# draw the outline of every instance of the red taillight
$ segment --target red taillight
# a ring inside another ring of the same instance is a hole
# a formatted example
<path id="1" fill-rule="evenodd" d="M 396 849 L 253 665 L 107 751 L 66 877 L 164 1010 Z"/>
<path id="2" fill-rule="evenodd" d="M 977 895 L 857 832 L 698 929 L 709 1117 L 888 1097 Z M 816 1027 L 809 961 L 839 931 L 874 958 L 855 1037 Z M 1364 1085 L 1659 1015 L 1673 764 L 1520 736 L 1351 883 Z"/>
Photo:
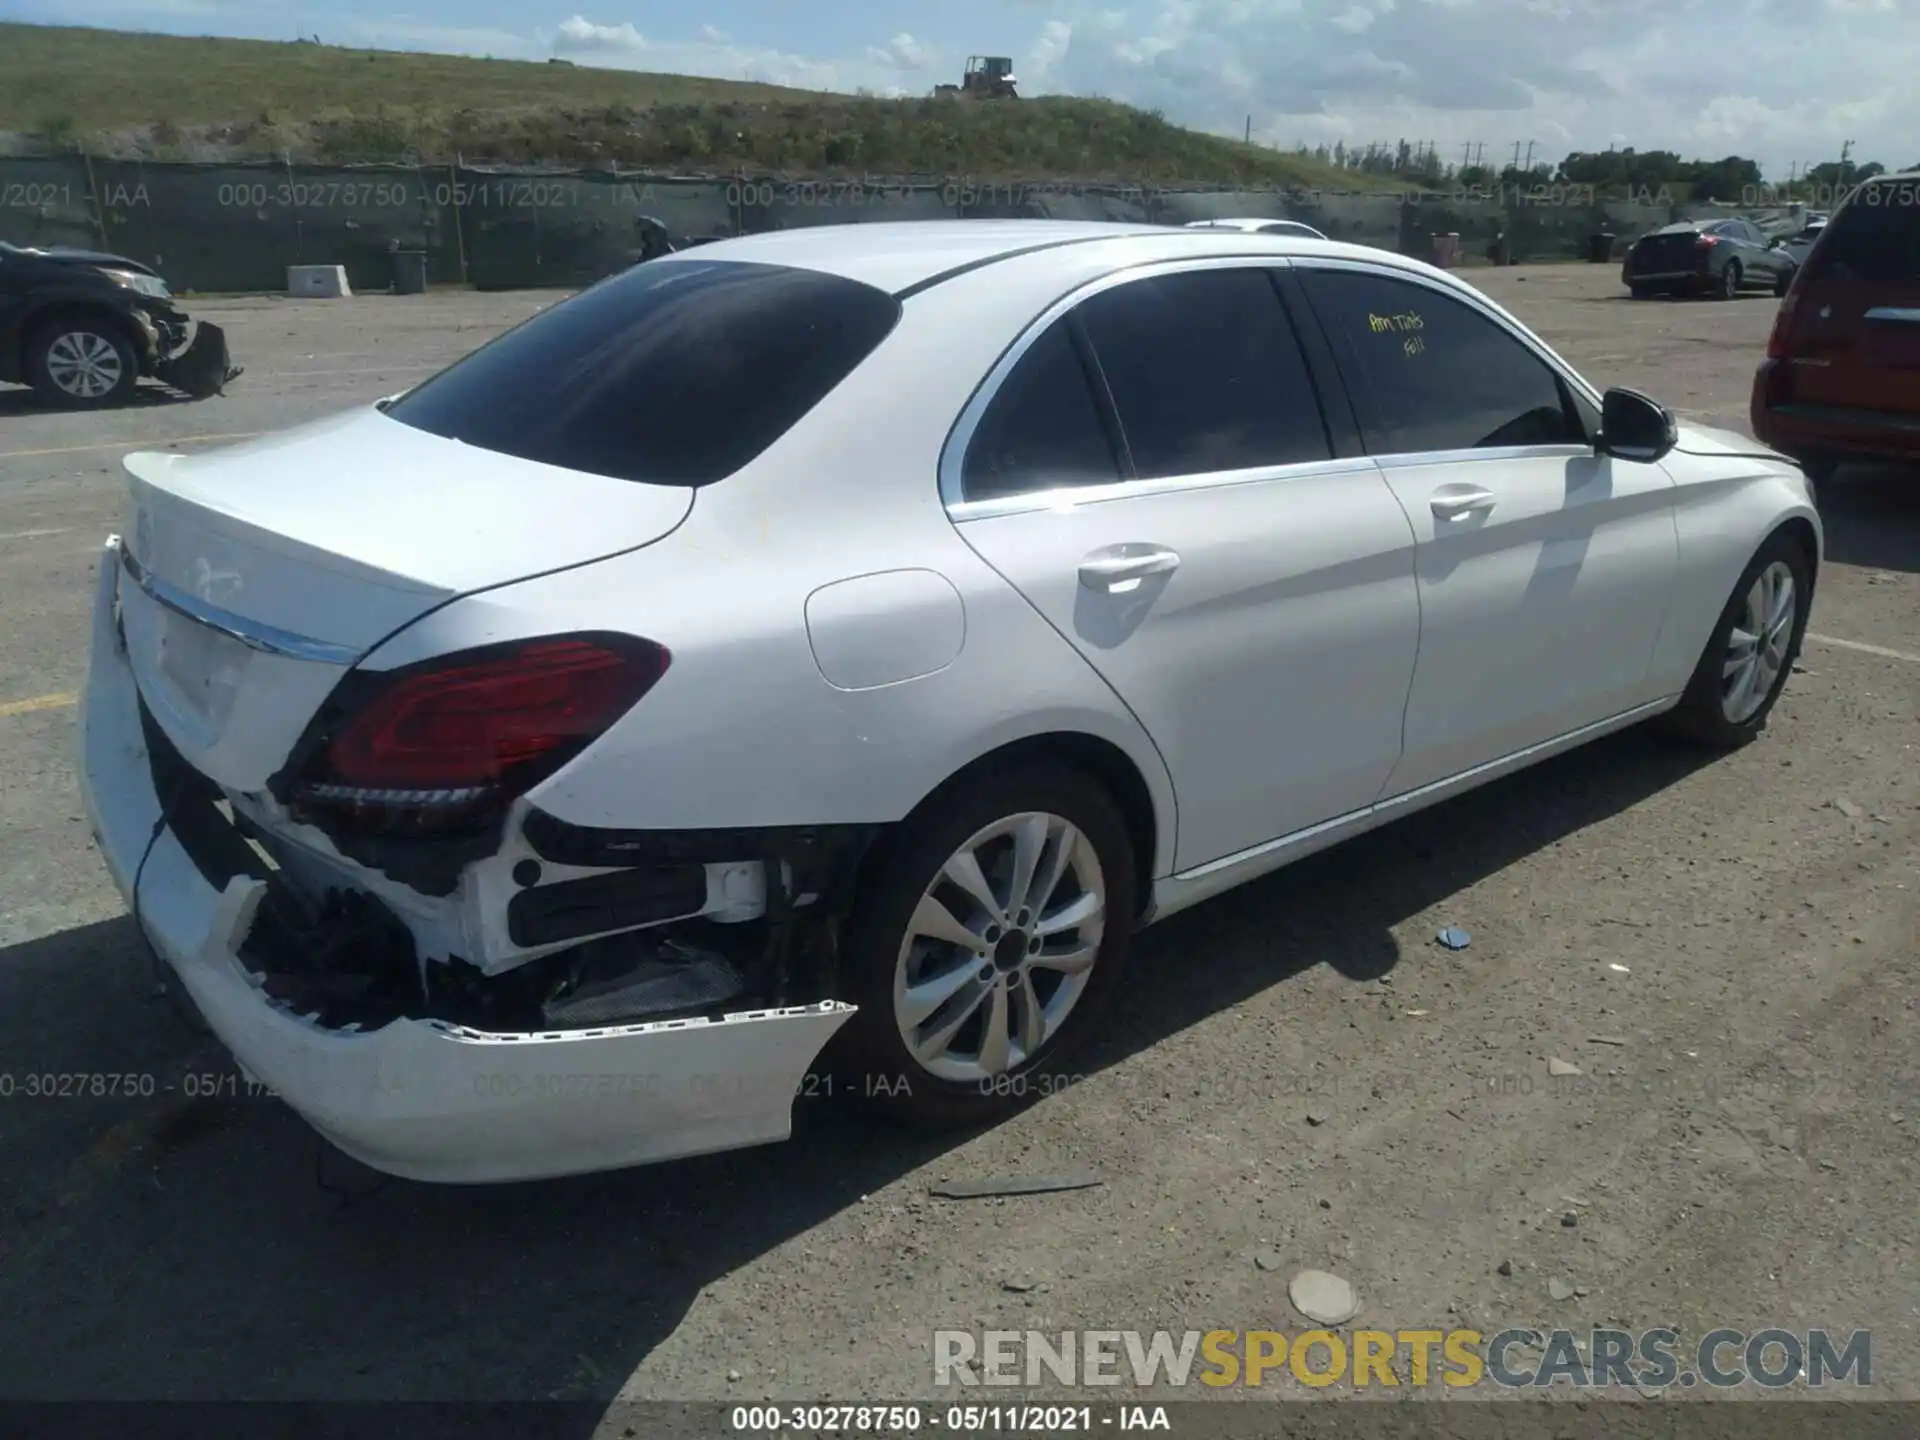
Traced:
<path id="1" fill-rule="evenodd" d="M 434 667 L 404 674 L 372 696 L 321 751 L 296 792 L 296 802 L 360 815 L 465 816 L 523 792 L 609 728 L 660 679 L 670 660 L 667 650 L 649 642 L 612 643 L 576 638 L 533 641 L 482 658 L 456 657 Z"/>
<path id="2" fill-rule="evenodd" d="M 1790 290 L 1780 303 L 1768 341 L 1766 353 L 1768 358 L 1778 360 L 1787 359 L 1793 328 L 1793 317 L 1798 296 Z"/>

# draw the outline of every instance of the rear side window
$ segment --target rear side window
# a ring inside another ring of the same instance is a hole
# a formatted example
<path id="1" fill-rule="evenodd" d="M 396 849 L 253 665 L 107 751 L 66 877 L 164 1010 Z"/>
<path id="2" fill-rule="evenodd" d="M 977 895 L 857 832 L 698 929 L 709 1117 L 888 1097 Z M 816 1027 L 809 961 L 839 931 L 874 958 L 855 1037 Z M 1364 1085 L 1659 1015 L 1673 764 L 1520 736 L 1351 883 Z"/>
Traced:
<path id="1" fill-rule="evenodd" d="M 1329 459 L 1332 450 L 1307 365 L 1280 299 L 1263 268 L 1209 268 L 1132 281 L 1097 294 L 1076 308 L 1113 401 L 1136 476 L 1143 479 L 1232 471 Z"/>
<path id="2" fill-rule="evenodd" d="M 1302 269 L 1301 279 L 1336 351 L 1339 365 L 1352 391 L 1368 452 L 1381 455 L 1588 442 L 1587 429 L 1552 369 L 1504 327 L 1435 289 L 1390 277 L 1357 272 Z"/>
<path id="3" fill-rule="evenodd" d="M 969 443 L 963 471 L 964 494 L 970 502 L 1069 487 L 1115 483 L 1120 477 L 1118 460 L 1067 317 L 1057 321 L 1028 348 L 1000 386 Z"/>
<path id="4" fill-rule="evenodd" d="M 878 288 L 814 271 L 739 262 L 662 261 L 642 264 L 544 312 L 452 365 L 391 405 L 386 414 L 413 427 L 489 451 L 622 480 L 700 487 L 731 475 L 771 446 L 862 362 L 893 329 L 901 314 L 899 302 Z"/>
<path id="5" fill-rule="evenodd" d="M 1812 277 L 1880 283 L 1920 283 L 1920 181 L 1870 184 L 1855 193 L 1818 234 L 1822 237 L 1810 261 Z"/>

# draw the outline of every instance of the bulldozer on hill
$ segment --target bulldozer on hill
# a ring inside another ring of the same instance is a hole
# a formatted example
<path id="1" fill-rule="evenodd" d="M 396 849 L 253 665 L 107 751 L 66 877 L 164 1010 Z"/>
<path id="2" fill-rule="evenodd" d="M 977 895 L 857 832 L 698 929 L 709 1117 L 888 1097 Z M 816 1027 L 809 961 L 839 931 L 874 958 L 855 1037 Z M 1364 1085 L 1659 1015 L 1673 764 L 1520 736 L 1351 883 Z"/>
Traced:
<path id="1" fill-rule="evenodd" d="M 936 87 L 935 96 L 1017 99 L 1016 82 L 1010 57 L 998 56 L 970 56 L 960 85 L 941 84 Z"/>

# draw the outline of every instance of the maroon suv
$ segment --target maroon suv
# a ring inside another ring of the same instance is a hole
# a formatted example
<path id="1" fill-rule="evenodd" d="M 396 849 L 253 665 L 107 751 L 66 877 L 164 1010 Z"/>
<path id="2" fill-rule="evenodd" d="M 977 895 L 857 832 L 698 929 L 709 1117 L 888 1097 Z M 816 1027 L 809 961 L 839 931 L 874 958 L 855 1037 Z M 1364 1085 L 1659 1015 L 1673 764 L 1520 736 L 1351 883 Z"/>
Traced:
<path id="1" fill-rule="evenodd" d="M 1815 482 L 1825 479 L 1843 460 L 1856 459 L 1920 460 L 1920 171 L 1875 178 L 1856 189 L 1825 227 L 1784 298 L 1752 390 L 1750 419 L 1756 437 L 1797 460 Z"/>

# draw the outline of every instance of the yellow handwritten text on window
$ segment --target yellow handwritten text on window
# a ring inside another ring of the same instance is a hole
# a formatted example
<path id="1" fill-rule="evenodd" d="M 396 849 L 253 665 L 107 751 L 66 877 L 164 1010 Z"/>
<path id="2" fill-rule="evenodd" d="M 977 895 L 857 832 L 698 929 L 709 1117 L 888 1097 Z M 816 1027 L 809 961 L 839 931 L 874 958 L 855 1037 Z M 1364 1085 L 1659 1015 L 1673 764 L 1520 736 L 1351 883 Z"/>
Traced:
<path id="1" fill-rule="evenodd" d="M 1410 311 L 1391 315 L 1368 314 L 1369 329 L 1376 334 L 1416 332 L 1424 328 L 1424 318 L 1417 312 Z"/>

